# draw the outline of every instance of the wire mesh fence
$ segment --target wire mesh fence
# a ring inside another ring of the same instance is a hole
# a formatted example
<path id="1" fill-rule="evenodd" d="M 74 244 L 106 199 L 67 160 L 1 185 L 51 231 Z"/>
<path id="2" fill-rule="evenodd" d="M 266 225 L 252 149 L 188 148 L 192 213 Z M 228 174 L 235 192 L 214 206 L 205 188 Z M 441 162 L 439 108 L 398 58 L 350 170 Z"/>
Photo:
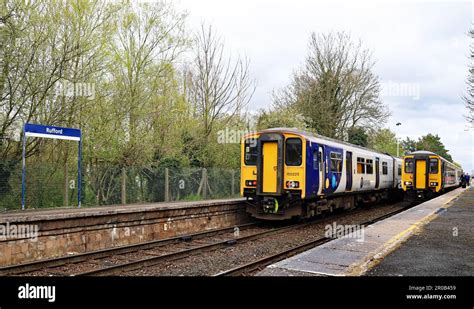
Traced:
<path id="1" fill-rule="evenodd" d="M 88 206 L 144 203 L 172 201 L 186 201 L 238 197 L 240 184 L 240 171 L 236 169 L 177 167 L 169 168 L 153 166 L 138 166 L 124 167 L 108 164 L 99 164 L 89 165 L 85 164 L 82 171 L 82 206 Z M 77 206 L 77 166 L 70 164 L 32 163 L 28 162 L 26 172 L 26 208 L 72 207 Z M 0 209 L 21 209 L 22 168 L 20 163 L 2 162 L 0 166 Z"/>

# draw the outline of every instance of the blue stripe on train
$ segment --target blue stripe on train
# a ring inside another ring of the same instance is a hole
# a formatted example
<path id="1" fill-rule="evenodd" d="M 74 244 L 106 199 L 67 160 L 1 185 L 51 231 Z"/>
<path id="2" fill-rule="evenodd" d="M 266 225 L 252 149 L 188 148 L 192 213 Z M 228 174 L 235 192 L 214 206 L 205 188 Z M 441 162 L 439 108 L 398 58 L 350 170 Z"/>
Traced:
<path id="1" fill-rule="evenodd" d="M 319 166 L 317 157 L 318 153 L 319 144 L 313 143 L 307 140 L 306 165 L 306 197 L 316 197 L 319 186 Z M 335 192 L 341 183 L 341 178 L 343 171 L 339 172 L 331 172 L 330 155 L 331 152 L 340 153 L 342 161 L 342 168 L 344 168 L 343 149 L 321 144 L 324 150 L 323 157 L 323 170 L 325 170 L 325 174 L 323 180 L 323 191 L 327 196 Z M 326 189 L 326 181 L 328 181 L 329 186 Z"/>

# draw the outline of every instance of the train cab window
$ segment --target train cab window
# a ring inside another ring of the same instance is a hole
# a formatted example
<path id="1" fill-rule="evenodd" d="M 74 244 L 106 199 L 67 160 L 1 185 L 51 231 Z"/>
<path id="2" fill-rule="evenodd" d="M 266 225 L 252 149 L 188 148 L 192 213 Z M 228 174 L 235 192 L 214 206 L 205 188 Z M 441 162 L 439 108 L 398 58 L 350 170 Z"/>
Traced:
<path id="1" fill-rule="evenodd" d="M 373 160 L 371 160 L 367 159 L 366 162 L 366 174 L 373 174 Z"/>
<path id="2" fill-rule="evenodd" d="M 382 162 L 382 174 L 384 175 L 388 175 L 388 163 L 386 162 Z"/>
<path id="3" fill-rule="evenodd" d="M 245 154 L 244 159 L 245 165 L 252 166 L 256 165 L 257 161 L 258 154 L 257 151 L 257 144 L 256 139 L 250 139 L 252 140 L 247 139 L 246 141 L 245 139 Z"/>
<path id="4" fill-rule="evenodd" d="M 438 172 L 438 159 L 430 159 L 429 166 L 429 173 L 432 174 L 437 174 Z"/>
<path id="5" fill-rule="evenodd" d="M 405 159 L 405 173 L 413 173 L 414 169 L 414 164 L 413 159 Z"/>
<path id="6" fill-rule="evenodd" d="M 339 173 L 342 172 L 342 156 L 340 153 L 332 152 L 330 154 L 330 168 L 331 172 L 335 172 Z"/>
<path id="7" fill-rule="evenodd" d="M 285 162 L 287 166 L 300 166 L 302 162 L 302 143 L 301 139 L 297 138 L 289 138 L 286 140 L 285 155 Z"/>
<path id="8" fill-rule="evenodd" d="M 357 173 L 360 174 L 365 174 L 365 159 L 363 158 L 358 157 L 357 160 Z"/>

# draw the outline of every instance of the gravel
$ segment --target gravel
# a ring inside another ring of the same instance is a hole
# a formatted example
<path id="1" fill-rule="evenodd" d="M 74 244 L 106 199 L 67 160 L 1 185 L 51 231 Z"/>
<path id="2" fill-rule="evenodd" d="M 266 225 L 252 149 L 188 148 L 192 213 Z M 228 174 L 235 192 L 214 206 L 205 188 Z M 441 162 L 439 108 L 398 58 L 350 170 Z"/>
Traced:
<path id="1" fill-rule="evenodd" d="M 387 204 L 375 207 L 364 207 L 351 211 L 344 212 L 323 218 L 318 218 L 307 225 L 297 228 L 275 233 L 255 240 L 243 241 L 211 251 L 201 252 L 177 259 L 160 262 L 159 264 L 123 273 L 124 276 L 203 276 L 212 275 L 288 249 L 307 241 L 318 239 L 324 236 L 326 225 L 335 223 L 343 225 L 350 224 L 359 224 L 365 221 L 377 218 L 383 215 L 400 209 L 406 206 L 406 202 L 394 204 Z M 69 264 L 24 274 L 28 276 L 58 276 L 71 275 L 138 260 L 185 250 L 209 244 L 236 238 L 233 232 L 225 232 L 187 242 L 182 242 L 164 245 L 150 249 L 137 251 L 73 264 Z M 245 227 L 240 229 L 239 237 L 260 233 L 272 229 L 282 227 L 289 224 L 284 222 L 266 222 L 258 226 Z"/>
<path id="2" fill-rule="evenodd" d="M 377 218 L 383 215 L 401 209 L 404 205 L 398 204 L 369 208 L 364 208 L 354 211 L 344 213 L 336 217 L 331 217 L 317 220 L 311 225 L 271 235 L 258 239 L 235 244 L 235 245 L 213 251 L 205 252 L 169 262 L 163 262 L 159 264 L 124 273 L 123 276 L 209 276 L 250 262 L 279 252 L 291 248 L 307 241 L 318 239 L 324 237 L 326 225 L 335 223 L 344 225 L 349 224 L 358 224 L 368 220 Z"/>

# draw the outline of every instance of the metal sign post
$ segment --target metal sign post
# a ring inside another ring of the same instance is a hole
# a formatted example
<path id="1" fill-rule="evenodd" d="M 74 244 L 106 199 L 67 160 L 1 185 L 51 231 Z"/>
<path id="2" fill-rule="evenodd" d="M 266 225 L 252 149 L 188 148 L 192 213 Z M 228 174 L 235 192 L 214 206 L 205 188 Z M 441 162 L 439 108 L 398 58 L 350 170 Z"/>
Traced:
<path id="1" fill-rule="evenodd" d="M 71 140 L 79 142 L 78 149 L 78 207 L 81 208 L 81 169 L 82 151 L 82 147 L 81 130 L 72 128 L 66 128 L 53 126 L 49 126 L 25 123 L 23 131 L 23 143 L 22 166 L 22 210 L 26 209 L 25 208 L 26 182 L 26 137 L 38 137 L 56 139 Z"/>

